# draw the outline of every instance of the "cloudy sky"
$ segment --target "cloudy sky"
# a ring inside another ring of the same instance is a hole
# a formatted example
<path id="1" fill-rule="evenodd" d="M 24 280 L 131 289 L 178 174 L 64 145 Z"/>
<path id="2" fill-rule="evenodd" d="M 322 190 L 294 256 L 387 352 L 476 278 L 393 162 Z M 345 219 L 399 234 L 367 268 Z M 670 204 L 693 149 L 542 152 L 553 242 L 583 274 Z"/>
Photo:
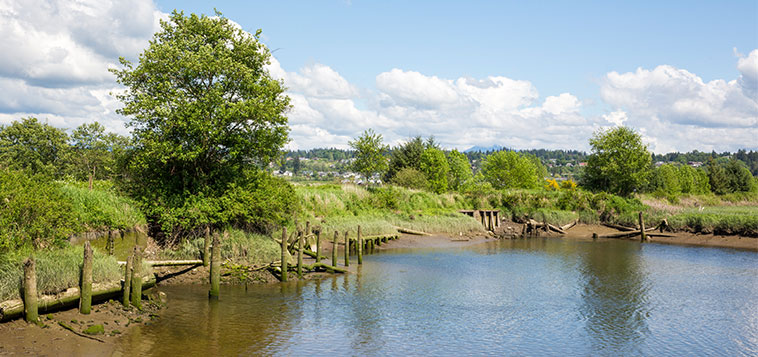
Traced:
<path id="1" fill-rule="evenodd" d="M 0 0 L 0 125 L 31 115 L 68 129 L 97 119 L 113 132 L 128 134 L 127 119 L 114 113 L 120 104 L 108 94 L 119 87 L 107 69 L 116 66 L 119 55 L 135 60 L 159 26 L 157 22 L 175 8 L 189 12 L 212 14 L 214 7 L 248 31 L 263 30 L 263 41 L 274 51 L 269 73 L 285 82 L 294 107 L 289 114 L 291 130 L 289 148 L 347 147 L 347 142 L 369 127 L 382 134 L 388 144 L 396 144 L 416 135 L 433 136 L 446 148 L 498 145 L 515 148 L 588 149 L 587 139 L 598 129 L 623 124 L 637 129 L 654 152 L 758 149 L 758 1 L 736 1 L 533 2 L 479 1 L 219 1 Z"/>

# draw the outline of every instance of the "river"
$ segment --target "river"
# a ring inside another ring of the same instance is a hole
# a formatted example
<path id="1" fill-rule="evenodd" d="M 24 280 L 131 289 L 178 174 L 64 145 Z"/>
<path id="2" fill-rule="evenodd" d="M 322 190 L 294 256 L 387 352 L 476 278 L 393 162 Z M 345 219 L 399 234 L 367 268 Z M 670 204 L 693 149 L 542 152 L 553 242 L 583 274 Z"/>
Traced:
<path id="1" fill-rule="evenodd" d="M 296 355 L 319 354 L 344 355 L 648 355 L 758 355 L 758 255 L 754 252 L 712 248 L 699 248 L 620 241 L 593 242 L 555 239 L 535 239 L 493 242 L 461 248 L 394 250 L 366 256 L 357 274 L 272 285 L 222 286 L 220 302 L 207 300 L 208 286 L 162 286 L 168 297 L 168 305 L 159 319 L 147 326 L 135 327 L 116 347 L 116 355 Z"/>

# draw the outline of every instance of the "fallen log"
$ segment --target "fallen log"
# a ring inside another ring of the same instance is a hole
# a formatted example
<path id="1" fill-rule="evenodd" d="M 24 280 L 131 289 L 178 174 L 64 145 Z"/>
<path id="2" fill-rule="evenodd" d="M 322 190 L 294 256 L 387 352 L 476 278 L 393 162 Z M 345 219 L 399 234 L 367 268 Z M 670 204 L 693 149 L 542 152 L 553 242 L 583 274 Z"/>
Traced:
<path id="1" fill-rule="evenodd" d="M 398 232 L 408 234 L 415 235 L 430 236 L 431 234 L 425 232 L 408 229 L 400 227 L 394 227 L 396 228 Z"/>
<path id="2" fill-rule="evenodd" d="M 602 222 L 601 225 L 611 228 L 626 232 L 630 232 L 634 231 L 639 233 L 639 228 L 634 228 L 620 225 L 611 223 Z M 658 229 L 657 225 L 656 227 L 650 227 L 645 229 L 645 232 L 649 232 Z"/>
<path id="3" fill-rule="evenodd" d="M 305 268 L 310 271 L 315 271 L 319 269 L 332 273 L 343 273 L 341 274 L 347 273 L 347 270 L 322 263 L 313 263 L 315 264 L 308 265 L 304 265 Z"/>
<path id="4" fill-rule="evenodd" d="M 197 259 L 199 260 L 168 260 L 158 261 L 148 260 L 143 263 L 152 266 L 175 266 L 198 265 L 203 265 L 203 260 Z M 124 265 L 127 263 L 124 261 L 119 261 L 118 264 Z"/>
<path id="5" fill-rule="evenodd" d="M 578 220 L 574 220 L 573 222 L 566 225 L 562 226 L 561 227 L 562 230 L 566 231 L 571 228 L 575 226 L 578 222 Z"/>
<path id="6" fill-rule="evenodd" d="M 641 234 L 639 230 L 636 231 L 616 233 L 596 236 L 599 238 L 629 238 L 637 236 Z M 674 237 L 676 236 L 671 234 L 657 233 L 645 233 L 649 237 Z"/>
<path id="7" fill-rule="evenodd" d="M 307 255 L 312 258 L 316 259 L 316 253 L 310 250 L 306 249 L 304 249 L 303 252 L 306 256 Z M 326 256 L 322 255 L 320 255 L 320 258 L 326 260 L 327 258 Z"/>
<path id="8" fill-rule="evenodd" d="M 79 287 L 72 287 L 61 293 L 56 295 L 41 295 L 38 299 L 38 310 L 40 314 L 57 311 L 66 308 L 70 308 L 78 306 L 80 296 Z M 92 301 L 100 302 L 119 296 L 122 290 L 122 281 L 93 285 L 92 290 Z M 0 303 L 0 321 L 4 322 L 22 317 L 24 309 L 23 301 L 19 299 L 5 301 Z M 154 275 L 150 275 L 143 278 L 147 280 L 143 283 L 143 288 L 147 289 L 155 285 L 156 279 Z"/>
<path id="9" fill-rule="evenodd" d="M 562 228 L 555 226 L 551 224 L 547 224 L 547 225 L 549 229 L 559 233 L 562 234 L 566 234 L 566 233 Z"/>

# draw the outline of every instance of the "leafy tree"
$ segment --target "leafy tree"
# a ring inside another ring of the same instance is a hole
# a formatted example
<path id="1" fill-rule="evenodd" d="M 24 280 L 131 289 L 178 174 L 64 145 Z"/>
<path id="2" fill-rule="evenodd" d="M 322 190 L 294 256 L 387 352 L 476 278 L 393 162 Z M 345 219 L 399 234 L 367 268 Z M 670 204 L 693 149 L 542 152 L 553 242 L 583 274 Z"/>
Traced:
<path id="1" fill-rule="evenodd" d="M 725 164 L 725 168 L 728 178 L 728 188 L 730 192 L 747 192 L 751 191 L 753 182 L 753 177 L 746 165 L 740 161 L 735 159 L 731 159 Z"/>
<path id="2" fill-rule="evenodd" d="M 358 172 L 366 178 L 370 178 L 375 174 L 382 174 L 388 169 L 387 161 L 384 156 L 389 148 L 382 143 L 382 135 L 374 132 L 373 129 L 368 129 L 358 138 L 349 142 L 350 147 L 356 151 L 355 156 L 355 160 L 353 163 L 353 171 Z"/>
<path id="3" fill-rule="evenodd" d="M 91 191 L 93 182 L 97 178 L 109 178 L 113 176 L 116 170 L 117 160 L 120 155 L 122 155 L 128 144 L 128 139 L 119 135 L 110 133 L 105 133 L 105 128 L 97 122 L 89 123 L 85 123 L 73 130 L 71 137 L 72 146 L 69 152 L 69 172 L 79 179 L 88 179 Z"/>
<path id="4" fill-rule="evenodd" d="M 450 168 L 448 181 L 449 185 L 452 190 L 460 190 L 473 179 L 473 173 L 468 158 L 462 153 L 454 149 L 453 151 L 449 152 L 447 156 L 449 169 Z"/>
<path id="5" fill-rule="evenodd" d="M 421 156 L 426 148 L 421 137 L 417 136 L 409 141 L 393 149 L 387 172 L 385 175 L 385 181 L 389 183 L 398 172 L 404 168 L 412 168 L 421 172 Z"/>
<path id="6" fill-rule="evenodd" d="M 590 140 L 592 151 L 588 159 L 583 178 L 585 185 L 593 189 L 606 191 L 620 195 L 625 196 L 646 186 L 651 172 L 651 155 L 642 141 L 641 136 L 632 129 L 627 127 L 618 127 L 610 129 L 597 131 Z"/>
<path id="7" fill-rule="evenodd" d="M 530 157 L 511 151 L 499 151 L 486 157 L 482 167 L 482 171 L 485 179 L 496 189 L 511 188 L 535 188 L 540 186 L 542 182 L 542 176 L 540 176 L 541 168 Z"/>
<path id="8" fill-rule="evenodd" d="M 434 147 L 430 147 L 423 152 L 421 158 L 421 170 L 425 175 L 429 183 L 429 187 L 433 192 L 440 193 L 446 192 L 448 188 L 448 175 L 450 171 L 446 157 L 442 151 Z"/>
<path id="9" fill-rule="evenodd" d="M 682 187 L 680 183 L 680 179 L 679 170 L 672 164 L 664 164 L 654 170 L 651 176 L 651 181 L 653 188 L 653 190 L 658 191 L 667 195 L 676 196 L 682 192 Z"/>
<path id="10" fill-rule="evenodd" d="M 393 178 L 391 182 L 396 185 L 408 188 L 415 189 L 427 189 L 429 185 L 428 181 L 425 176 L 422 172 L 412 168 L 407 167 L 400 170 Z"/>
<path id="11" fill-rule="evenodd" d="M 62 130 L 51 126 L 45 123 L 40 123 L 36 118 L 31 117 L 16 121 L 9 126 L 0 126 L 0 167 L 15 169 L 26 169 L 35 174 L 39 173 L 50 176 L 59 176 L 62 170 L 64 157 L 68 148 L 68 135 Z"/>
<path id="12" fill-rule="evenodd" d="M 730 192 L 729 182 L 729 178 L 724 164 L 720 163 L 713 159 L 711 159 L 708 164 L 706 168 L 708 175 L 709 182 L 710 186 L 712 192 L 718 195 L 726 194 Z"/>
<path id="13" fill-rule="evenodd" d="M 202 224 L 225 224 L 228 217 L 222 214 L 223 205 L 217 204 L 240 187 L 251 188 L 249 177 L 277 157 L 287 140 L 288 127 L 285 112 L 290 106 L 282 83 L 272 78 L 264 66 L 269 63 L 270 52 L 259 40 L 260 30 L 252 35 L 240 29 L 218 12 L 215 17 L 188 15 L 174 11 L 168 21 L 161 21 L 161 31 L 155 34 L 147 49 L 141 54 L 137 66 L 120 57 L 123 69 L 112 69 L 119 82 L 127 88 L 119 97 L 125 106 L 117 112 L 130 117 L 134 144 L 130 152 L 128 187 L 144 206 L 146 214 L 159 222 L 164 231 L 172 232 L 178 228 L 192 228 Z"/>

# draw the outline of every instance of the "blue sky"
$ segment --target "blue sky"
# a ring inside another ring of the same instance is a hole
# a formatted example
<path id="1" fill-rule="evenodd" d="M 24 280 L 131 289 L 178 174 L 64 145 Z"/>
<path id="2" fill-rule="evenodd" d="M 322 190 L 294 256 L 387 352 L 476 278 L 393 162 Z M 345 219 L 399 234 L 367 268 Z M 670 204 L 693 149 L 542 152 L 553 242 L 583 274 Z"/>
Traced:
<path id="1" fill-rule="evenodd" d="M 113 113 L 118 104 L 106 93 L 116 85 L 104 69 L 115 62 L 116 54 L 135 58 L 157 27 L 155 22 L 174 9 L 211 15 L 214 7 L 248 31 L 263 30 L 263 41 L 275 52 L 270 73 L 287 84 L 295 107 L 290 114 L 292 149 L 325 146 L 346 147 L 348 140 L 370 127 L 383 134 L 387 142 L 394 145 L 413 135 L 435 135 L 444 147 L 464 149 L 473 145 L 500 145 L 518 148 L 587 148 L 587 140 L 596 130 L 622 124 L 636 128 L 654 151 L 758 149 L 758 1 L 649 1 L 619 2 L 597 1 L 526 2 L 494 1 L 167 1 L 135 0 L 130 2 L 86 1 L 73 5 L 65 1 L 29 1 L 0 6 L 0 34 L 6 39 L 0 61 L 0 85 L 5 91 L 16 89 L 20 98 L 0 99 L 0 123 L 33 114 L 61 127 L 73 127 L 83 122 L 100 120 L 112 131 L 127 133 L 123 125 L 127 120 Z M 39 61 L 62 50 L 69 55 L 60 63 Z"/>

